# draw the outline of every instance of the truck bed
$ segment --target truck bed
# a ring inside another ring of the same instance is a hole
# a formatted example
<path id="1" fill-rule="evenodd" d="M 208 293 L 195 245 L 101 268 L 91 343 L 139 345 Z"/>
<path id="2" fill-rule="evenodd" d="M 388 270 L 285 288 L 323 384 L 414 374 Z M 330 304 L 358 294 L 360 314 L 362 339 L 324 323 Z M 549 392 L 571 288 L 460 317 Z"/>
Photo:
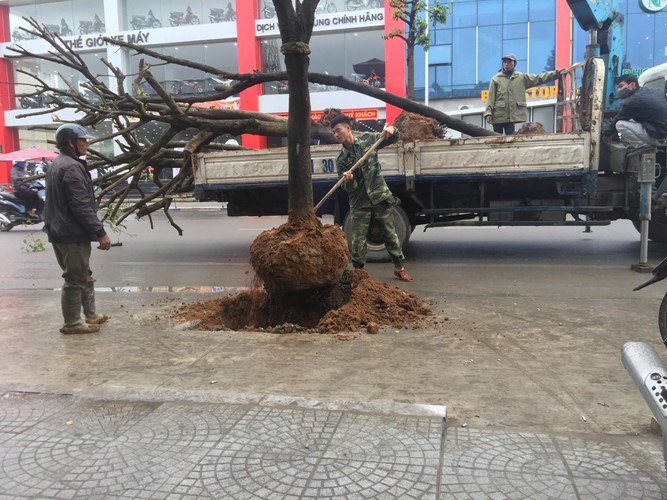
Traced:
<path id="1" fill-rule="evenodd" d="M 582 175 L 598 167 L 591 159 L 590 135 L 585 133 L 484 137 L 409 143 L 400 142 L 395 146 L 390 146 L 381 150 L 379 156 L 385 177 L 417 181 L 429 179 L 500 177 L 519 175 L 550 177 L 560 175 Z M 286 184 L 288 175 L 287 148 L 275 148 L 259 151 L 241 151 L 197 154 L 195 160 L 195 184 L 198 191 L 234 189 Z M 340 149 L 340 145 L 311 146 L 313 182 L 330 184 L 336 181 L 335 159 Z"/>

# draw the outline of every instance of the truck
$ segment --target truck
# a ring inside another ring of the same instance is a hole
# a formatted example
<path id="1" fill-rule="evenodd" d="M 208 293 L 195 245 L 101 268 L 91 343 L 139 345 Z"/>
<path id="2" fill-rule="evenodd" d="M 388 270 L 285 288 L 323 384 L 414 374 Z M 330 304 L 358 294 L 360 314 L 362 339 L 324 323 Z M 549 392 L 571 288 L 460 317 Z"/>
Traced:
<path id="1" fill-rule="evenodd" d="M 667 220 L 661 194 L 667 190 L 666 147 L 633 151 L 603 137 L 603 129 L 618 108 L 613 88 L 615 77 L 610 77 L 610 71 L 618 71 L 609 55 L 618 55 L 611 47 L 604 55 L 589 53 L 586 61 L 566 69 L 560 77 L 557 107 L 556 133 L 473 137 L 404 142 L 384 148 L 378 153 L 384 177 L 400 204 L 394 208 L 394 221 L 400 241 L 405 247 L 415 227 L 433 228 L 455 226 L 600 226 L 619 219 L 630 219 L 638 230 L 644 228 L 643 237 L 662 242 L 667 240 Z M 286 215 L 288 206 L 287 182 L 288 168 L 286 147 L 265 150 L 201 153 L 195 156 L 195 197 L 202 201 L 215 200 L 226 203 L 228 216 Z M 316 202 L 338 181 L 335 163 L 340 145 L 323 145 L 310 148 L 314 197 Z M 351 227 L 346 193 L 340 189 L 321 208 L 317 215 L 332 214 L 335 223 L 341 225 L 349 239 Z M 597 34 L 598 29 L 610 30 L 611 12 L 583 13 L 572 8 L 576 18 Z M 667 67 L 667 63 L 646 72 L 642 82 L 667 91 Z M 370 227 L 368 261 L 386 261 L 388 257 L 381 239 Z M 572 0 L 577 6 L 599 4 Z"/>

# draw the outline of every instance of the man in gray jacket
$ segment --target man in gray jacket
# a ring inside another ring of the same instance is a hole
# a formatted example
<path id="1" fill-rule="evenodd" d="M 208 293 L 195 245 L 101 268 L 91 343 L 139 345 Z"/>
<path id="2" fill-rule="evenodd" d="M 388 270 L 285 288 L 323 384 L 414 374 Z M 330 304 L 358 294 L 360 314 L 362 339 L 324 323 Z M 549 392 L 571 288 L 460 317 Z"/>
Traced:
<path id="1" fill-rule="evenodd" d="M 94 138 L 79 124 L 64 124 L 56 132 L 56 144 L 60 152 L 47 172 L 46 181 L 46 200 L 44 216 L 45 223 L 44 230 L 53 246 L 57 261 L 63 272 L 64 283 L 61 294 L 61 307 L 65 325 L 59 331 L 64 334 L 85 334 L 99 331 L 99 325 L 107 321 L 108 315 L 96 314 L 95 303 L 94 280 L 89 265 L 91 250 L 91 241 L 98 241 L 98 249 L 107 250 L 111 247 L 111 241 L 98 217 L 91 178 L 83 159 L 88 149 L 88 139 Z M 81 317 L 82 308 L 85 316 L 85 323 Z"/>

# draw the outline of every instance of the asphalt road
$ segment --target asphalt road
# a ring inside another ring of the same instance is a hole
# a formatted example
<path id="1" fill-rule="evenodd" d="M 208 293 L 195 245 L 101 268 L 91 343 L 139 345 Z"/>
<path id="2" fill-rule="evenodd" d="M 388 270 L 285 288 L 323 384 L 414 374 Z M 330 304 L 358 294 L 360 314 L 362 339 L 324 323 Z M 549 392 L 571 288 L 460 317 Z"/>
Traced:
<path id="1" fill-rule="evenodd" d="M 21 251 L 23 240 L 43 236 L 20 227 L 0 235 L 0 301 L 4 301 L 0 320 L 4 349 L 0 356 L 0 380 L 13 389 L 79 392 L 98 390 L 103 397 L 120 387 L 141 394 L 169 391 L 187 394 L 191 391 L 284 395 L 321 399 L 342 399 L 447 405 L 449 424 L 554 432 L 648 434 L 650 412 L 620 362 L 620 348 L 626 340 L 649 342 L 663 356 L 656 315 L 667 284 L 660 284 L 635 293 L 631 289 L 649 277 L 629 270 L 639 260 L 639 236 L 629 223 L 619 222 L 584 233 L 581 228 L 450 228 L 414 233 L 408 248 L 406 265 L 416 281 L 406 284 L 393 279 L 391 264 L 373 264 L 366 267 L 377 279 L 415 292 L 432 303 L 438 323 L 415 330 L 382 329 L 379 335 L 361 335 L 347 343 L 325 335 L 282 335 L 240 332 L 188 332 L 166 320 L 175 303 L 210 298 L 210 286 L 241 287 L 251 285 L 253 274 L 248 262 L 248 248 L 259 231 L 281 224 L 282 218 L 229 218 L 219 211 L 182 210 L 174 214 L 185 233 L 180 237 L 164 217 L 155 217 L 153 231 L 147 221 L 130 221 L 119 238 L 123 245 L 108 252 L 94 251 L 92 266 L 97 280 L 98 306 L 113 318 L 96 339 L 64 339 L 58 334 L 60 274 L 51 251 L 28 253 Z M 649 261 L 655 265 L 667 252 L 667 244 L 649 244 Z"/>

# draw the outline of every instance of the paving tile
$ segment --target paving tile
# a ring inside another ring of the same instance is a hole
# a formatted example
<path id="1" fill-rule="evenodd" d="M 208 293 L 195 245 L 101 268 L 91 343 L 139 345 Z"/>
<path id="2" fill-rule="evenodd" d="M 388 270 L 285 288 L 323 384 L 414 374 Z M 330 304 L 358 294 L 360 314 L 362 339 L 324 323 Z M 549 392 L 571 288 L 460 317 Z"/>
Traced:
<path id="1" fill-rule="evenodd" d="M 53 415 L 75 404 L 72 397 L 68 395 L 49 395 L 36 393 L 6 392 L 0 398 L 0 440 L 11 435 L 18 434 L 49 418 Z"/>

